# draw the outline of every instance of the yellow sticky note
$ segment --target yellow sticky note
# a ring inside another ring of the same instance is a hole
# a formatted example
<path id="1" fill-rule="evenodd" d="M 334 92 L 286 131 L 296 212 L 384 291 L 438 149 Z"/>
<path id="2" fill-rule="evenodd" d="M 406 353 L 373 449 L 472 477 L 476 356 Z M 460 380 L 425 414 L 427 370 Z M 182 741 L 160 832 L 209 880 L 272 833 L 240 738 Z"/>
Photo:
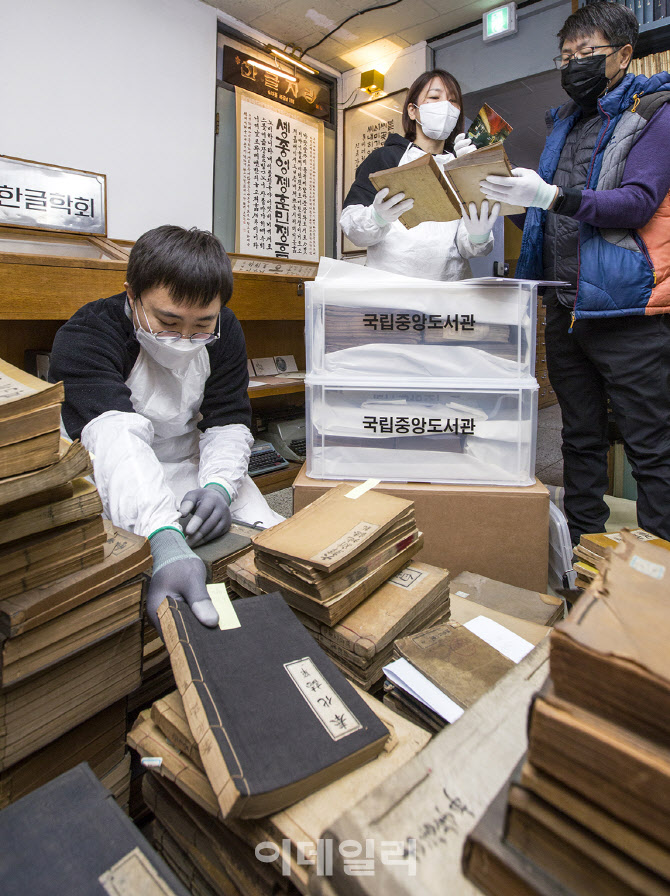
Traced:
<path id="1" fill-rule="evenodd" d="M 232 602 L 229 598 L 225 584 L 221 583 L 207 585 L 207 589 L 210 597 L 219 616 L 219 620 L 218 627 L 222 630 L 226 630 L 241 627 Z"/>

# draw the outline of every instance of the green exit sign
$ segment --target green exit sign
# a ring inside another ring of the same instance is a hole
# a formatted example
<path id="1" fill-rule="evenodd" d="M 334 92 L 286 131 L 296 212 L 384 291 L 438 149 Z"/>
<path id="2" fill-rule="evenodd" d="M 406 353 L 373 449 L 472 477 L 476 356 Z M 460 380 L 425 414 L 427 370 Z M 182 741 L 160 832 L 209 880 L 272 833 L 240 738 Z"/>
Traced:
<path id="1" fill-rule="evenodd" d="M 483 15 L 483 39 L 485 42 L 495 40 L 517 32 L 516 3 L 512 2 L 492 10 Z"/>

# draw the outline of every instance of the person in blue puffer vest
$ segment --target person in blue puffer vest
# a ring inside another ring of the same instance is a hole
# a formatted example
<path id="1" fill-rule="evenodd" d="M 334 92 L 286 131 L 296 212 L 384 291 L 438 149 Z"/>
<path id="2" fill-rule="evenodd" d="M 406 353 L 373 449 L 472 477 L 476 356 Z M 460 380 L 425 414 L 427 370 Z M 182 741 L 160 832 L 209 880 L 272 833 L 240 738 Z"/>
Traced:
<path id="1" fill-rule="evenodd" d="M 516 277 L 565 281 L 566 285 L 546 290 L 544 299 L 547 309 L 546 339 L 548 374 L 562 410 L 565 506 L 573 544 L 582 534 L 603 531 L 610 512 L 603 498 L 608 485 L 608 397 L 638 486 L 637 514 L 639 526 L 670 541 L 670 154 L 670 74 L 664 72 L 650 77 L 626 75 L 639 30 L 634 14 L 622 4 L 596 1 L 570 15 L 558 35 L 560 54 L 554 59 L 570 101 L 548 114 L 549 133 L 537 172 L 515 168 L 513 177 L 488 177 L 480 186 L 490 200 L 510 202 L 528 207 Z"/>

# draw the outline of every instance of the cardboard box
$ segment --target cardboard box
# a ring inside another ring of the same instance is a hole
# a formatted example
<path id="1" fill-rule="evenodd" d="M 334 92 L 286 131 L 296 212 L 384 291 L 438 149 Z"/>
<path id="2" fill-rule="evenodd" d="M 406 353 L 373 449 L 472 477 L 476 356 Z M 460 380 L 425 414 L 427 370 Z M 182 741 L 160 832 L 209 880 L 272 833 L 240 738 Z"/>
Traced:
<path id="1" fill-rule="evenodd" d="M 466 570 L 512 585 L 540 592 L 546 592 L 548 573 L 549 495 L 544 485 L 537 481 L 534 485 L 525 487 L 467 486 L 420 483 L 382 483 L 376 488 L 385 493 L 414 501 L 417 527 L 424 533 L 424 546 L 415 559 L 448 569 L 453 577 Z M 303 466 L 293 485 L 294 513 L 302 509 L 329 489 L 339 485 L 338 481 L 309 479 Z M 361 485 L 352 481 L 350 486 Z"/>

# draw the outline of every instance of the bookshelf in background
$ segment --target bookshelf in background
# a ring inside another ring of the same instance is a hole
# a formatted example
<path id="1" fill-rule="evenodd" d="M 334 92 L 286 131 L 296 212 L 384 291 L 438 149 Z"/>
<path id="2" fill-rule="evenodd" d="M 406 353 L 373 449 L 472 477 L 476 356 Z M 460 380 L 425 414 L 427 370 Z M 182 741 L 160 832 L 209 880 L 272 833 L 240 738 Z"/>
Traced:
<path id="1" fill-rule="evenodd" d="M 637 58 L 659 53 L 670 48 L 670 0 L 625 0 L 622 4 L 634 12 L 639 25 L 639 35 L 634 54 Z M 588 5 L 589 0 L 573 0 L 572 7 L 573 13 L 581 6 Z M 666 66 L 658 71 L 667 70 Z M 632 73 L 637 73 L 631 68 Z"/>

